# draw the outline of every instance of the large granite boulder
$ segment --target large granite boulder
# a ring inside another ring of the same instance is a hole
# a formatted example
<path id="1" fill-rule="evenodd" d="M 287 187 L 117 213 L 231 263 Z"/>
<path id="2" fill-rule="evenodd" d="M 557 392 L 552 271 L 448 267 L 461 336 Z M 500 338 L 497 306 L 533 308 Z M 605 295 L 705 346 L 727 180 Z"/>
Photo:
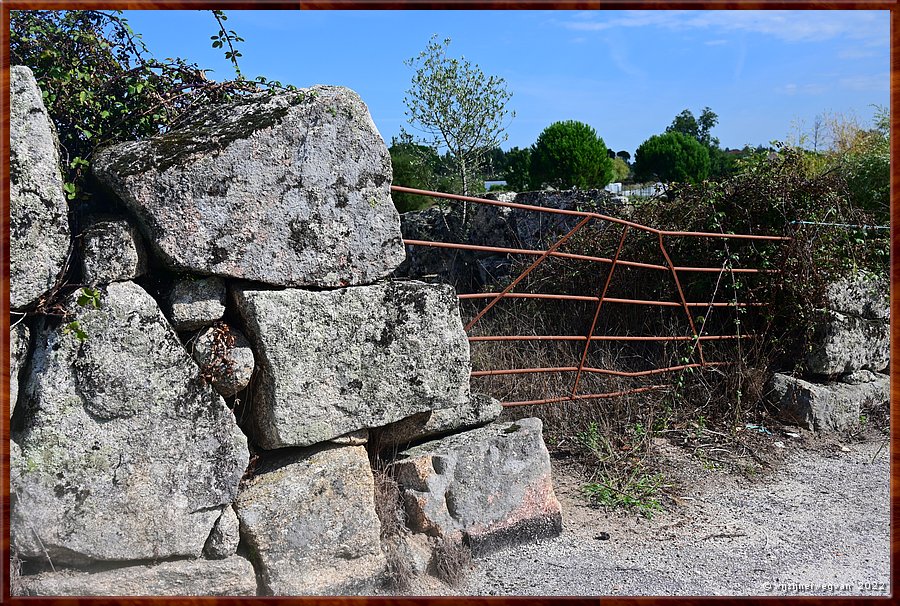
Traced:
<path id="1" fill-rule="evenodd" d="M 233 500 L 249 458 L 246 440 L 221 398 L 202 382 L 197 368 L 151 297 L 133 282 L 110 284 L 102 293 L 97 309 L 90 300 L 81 306 L 76 292 L 67 302 L 72 314 L 71 323 L 45 326 L 36 336 L 30 373 L 22 389 L 26 395 L 22 430 L 12 436 L 22 453 L 11 458 L 11 542 L 21 557 L 81 566 L 100 561 L 156 560 L 178 556 L 198 557 L 219 515 Z"/>
<path id="2" fill-rule="evenodd" d="M 560 506 L 553 491 L 549 454 L 543 441 L 541 421 L 535 417 L 508 423 L 498 423 L 421 445 L 401 453 L 401 460 L 393 464 L 393 474 L 401 489 L 409 526 L 413 531 L 447 539 L 467 542 L 476 556 L 516 544 L 557 536 L 562 530 Z"/>
<path id="3" fill-rule="evenodd" d="M 41 92 L 30 69 L 24 66 L 11 66 L 10 72 L 10 307 L 15 310 L 25 308 L 33 304 L 54 285 L 64 266 L 70 245 L 70 232 L 67 215 L 68 211 L 59 166 L 58 140 L 52 123 L 43 104 Z"/>
<path id="4" fill-rule="evenodd" d="M 502 412 L 503 408 L 499 401 L 487 395 L 477 394 L 458 406 L 419 413 L 373 431 L 371 439 L 375 449 L 382 451 L 405 447 L 412 443 L 434 439 L 456 431 L 483 426 L 497 419 Z"/>
<path id="5" fill-rule="evenodd" d="M 379 427 L 422 412 L 459 406 L 468 402 L 470 365 L 468 341 L 462 327 L 456 298 L 451 287 L 410 282 L 354 287 L 329 291 L 233 289 L 233 296 L 257 358 L 258 375 L 253 385 L 252 422 L 253 437 L 264 449 L 312 445 L 361 429 Z"/>
<path id="6" fill-rule="evenodd" d="M 827 291 L 828 309 L 825 319 L 814 335 L 812 349 L 806 360 L 807 371 L 814 374 L 833 375 L 848 373 L 861 369 L 880 371 L 887 367 L 890 359 L 889 301 L 890 291 L 887 280 L 851 279 L 843 280 L 829 286 Z"/>
<path id="7" fill-rule="evenodd" d="M 296 92 L 250 96 L 196 113 L 179 128 L 151 140 L 120 144 L 97 153 L 92 164 L 96 176 L 123 199 L 166 264 L 172 269 L 234 277 L 278 285 L 331 287 L 369 283 L 389 274 L 404 258 L 398 215 L 390 196 L 392 169 L 388 151 L 365 106 L 356 93 L 342 87 L 318 86 Z"/>
<path id="8" fill-rule="evenodd" d="M 82 276 L 82 283 L 93 285 L 106 284 L 113 282 L 130 280 L 143 275 L 147 270 L 148 259 L 139 231 L 126 220 L 96 217 L 92 219 L 88 227 L 83 231 L 80 239 Z"/>
<path id="9" fill-rule="evenodd" d="M 20 373 L 25 366 L 28 358 L 30 343 L 30 332 L 25 324 L 19 323 L 10 330 L 10 402 L 9 408 L 11 419 L 15 409 L 18 397 Z"/>
<path id="10" fill-rule="evenodd" d="M 252 564 L 244 558 L 236 556 L 219 560 L 184 560 L 90 572 L 63 570 L 21 577 L 20 582 L 23 595 L 33 596 L 257 596 L 257 584 Z"/>
<path id="11" fill-rule="evenodd" d="M 854 427 L 859 421 L 862 408 L 880 405 L 888 401 L 890 380 L 888 376 L 864 371 L 858 371 L 845 377 L 842 381 L 819 384 L 786 375 L 776 373 L 769 382 L 769 399 L 776 407 L 782 419 L 811 430 L 840 431 Z"/>
<path id="12" fill-rule="evenodd" d="M 257 466 L 253 477 L 245 482 L 236 502 L 241 531 L 256 564 L 264 594 L 280 596 L 370 594 L 382 580 L 386 563 L 380 547 L 380 524 L 375 512 L 373 476 L 365 449 L 360 446 L 334 446 L 304 450 L 291 449 L 267 454 Z"/>

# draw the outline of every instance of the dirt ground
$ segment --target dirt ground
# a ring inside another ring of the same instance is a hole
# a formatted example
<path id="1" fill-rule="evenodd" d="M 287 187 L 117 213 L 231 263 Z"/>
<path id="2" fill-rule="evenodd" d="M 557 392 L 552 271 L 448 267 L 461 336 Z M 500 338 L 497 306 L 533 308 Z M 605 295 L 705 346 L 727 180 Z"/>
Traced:
<path id="1" fill-rule="evenodd" d="M 856 435 L 818 436 L 791 428 L 779 428 L 757 442 L 756 450 L 767 463 L 762 473 L 747 475 L 715 468 L 676 443 L 657 438 L 654 444 L 667 464 L 672 482 L 662 510 L 648 519 L 634 512 L 590 507 L 579 491 L 585 479 L 565 457 L 554 458 L 554 485 L 563 510 L 564 533 L 558 538 L 507 550 L 476 561 L 459 587 L 418 586 L 414 593 L 453 595 L 759 595 L 889 595 L 889 448 L 885 432 L 873 430 Z"/>

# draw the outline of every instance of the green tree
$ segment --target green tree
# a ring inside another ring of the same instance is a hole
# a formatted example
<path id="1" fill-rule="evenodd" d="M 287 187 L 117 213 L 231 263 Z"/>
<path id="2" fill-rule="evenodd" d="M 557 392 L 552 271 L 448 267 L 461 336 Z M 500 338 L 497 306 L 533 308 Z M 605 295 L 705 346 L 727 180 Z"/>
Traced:
<path id="1" fill-rule="evenodd" d="M 432 36 L 424 51 L 404 63 L 415 69 L 411 85 L 404 99 L 410 123 L 430 137 L 429 143 L 437 149 L 448 149 L 460 178 L 462 194 L 470 194 L 479 178 L 487 152 L 506 140 L 504 122 L 515 115 L 505 108 L 512 95 L 507 91 L 504 79 L 494 76 L 486 76 L 479 67 L 462 58 L 458 59 L 446 56 L 450 38 L 438 43 L 436 36 Z"/>
<path id="2" fill-rule="evenodd" d="M 414 143 L 408 133 L 402 132 L 399 139 L 394 138 L 389 149 L 393 170 L 393 184 L 417 189 L 430 190 L 434 189 L 436 184 L 436 172 L 440 165 L 440 158 L 432 147 Z M 400 213 L 423 209 L 434 203 L 433 199 L 426 196 L 404 193 L 392 193 L 392 200 Z"/>
<path id="3" fill-rule="evenodd" d="M 610 182 L 613 176 L 613 161 L 608 157 L 606 145 L 593 128 L 581 122 L 570 120 L 551 124 L 540 134 L 531 151 L 530 174 L 530 186 L 536 190 L 545 185 L 560 188 L 577 187 L 581 189 L 601 188 Z"/>
<path id="4" fill-rule="evenodd" d="M 513 147 L 507 152 L 506 159 L 506 170 L 503 175 L 509 189 L 513 191 L 523 191 L 528 189 L 530 181 L 530 172 L 531 152 L 530 148 L 523 148 Z"/>
<path id="5" fill-rule="evenodd" d="M 630 173 L 630 169 L 626 162 L 620 157 L 616 157 L 613 161 L 614 181 L 620 183 L 626 180 Z"/>
<path id="6" fill-rule="evenodd" d="M 654 135 L 640 145 L 635 154 L 634 174 L 637 180 L 647 181 L 656 179 L 665 182 L 679 182 L 698 183 L 706 179 L 709 173 L 710 161 L 708 149 L 693 138 L 678 132 L 668 132 L 660 135 Z"/>
<path id="7" fill-rule="evenodd" d="M 695 139 L 708 150 L 710 161 L 709 176 L 715 178 L 722 178 L 734 173 L 736 168 L 733 158 L 724 152 L 719 146 L 719 139 L 711 135 L 711 131 L 719 122 L 718 116 L 708 107 L 704 107 L 699 118 L 695 118 L 692 112 L 686 109 L 677 115 L 666 131 L 680 133 Z"/>
<path id="8" fill-rule="evenodd" d="M 715 127 L 718 122 L 718 116 L 708 107 L 704 107 L 702 111 L 699 119 L 694 117 L 693 113 L 688 109 L 686 109 L 676 116 L 672 123 L 666 130 L 666 132 L 677 132 L 693 138 L 708 148 L 713 147 L 718 147 L 719 143 L 718 139 L 711 136 L 711 129 Z"/>
<path id="9" fill-rule="evenodd" d="M 835 150 L 836 157 L 834 161 L 847 183 L 851 201 L 855 207 L 871 212 L 879 224 L 887 224 L 890 220 L 890 116 L 887 108 L 878 106 L 876 110 L 874 129 L 859 129 L 846 137 L 847 141 L 842 147 Z"/>

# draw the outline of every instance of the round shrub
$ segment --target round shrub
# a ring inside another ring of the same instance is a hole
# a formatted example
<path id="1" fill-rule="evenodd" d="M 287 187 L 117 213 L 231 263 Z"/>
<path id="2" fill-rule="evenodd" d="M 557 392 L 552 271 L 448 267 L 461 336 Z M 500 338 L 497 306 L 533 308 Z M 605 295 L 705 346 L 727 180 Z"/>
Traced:
<path id="1" fill-rule="evenodd" d="M 532 148 L 530 164 L 530 186 L 536 190 L 546 185 L 561 189 L 575 187 L 581 189 L 602 188 L 611 181 L 614 175 L 612 161 L 607 154 L 607 146 L 593 128 L 581 122 L 569 120 L 551 124 L 539 136 Z"/>
<path id="2" fill-rule="evenodd" d="M 652 136 L 636 149 L 634 170 L 636 180 L 643 181 L 657 180 L 665 182 L 699 183 L 708 177 L 710 168 L 709 150 L 695 139 L 678 132 L 668 132 L 663 134 Z"/>

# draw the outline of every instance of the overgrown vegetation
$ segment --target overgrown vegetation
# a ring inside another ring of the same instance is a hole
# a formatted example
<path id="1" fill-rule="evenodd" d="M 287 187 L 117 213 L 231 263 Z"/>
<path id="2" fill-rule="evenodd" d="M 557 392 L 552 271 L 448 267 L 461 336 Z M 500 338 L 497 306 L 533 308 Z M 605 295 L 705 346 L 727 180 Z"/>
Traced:
<path id="1" fill-rule="evenodd" d="M 587 469 L 583 491 L 591 503 L 632 508 L 651 515 L 670 481 L 655 460 L 653 436 L 677 437 L 710 470 L 728 468 L 755 475 L 767 464 L 756 452 L 753 432 L 743 427 L 769 424 L 764 387 L 771 370 L 803 370 L 803 362 L 825 309 L 825 285 L 851 274 L 886 277 L 890 245 L 885 231 L 843 227 L 879 223 L 878 207 L 861 202 L 849 179 L 847 153 L 828 158 L 794 147 L 778 146 L 778 151 L 751 154 L 736 164 L 737 174 L 723 180 L 672 185 L 663 196 L 635 201 L 629 219 L 661 229 L 790 236 L 790 243 L 679 237 L 664 238 L 674 265 L 721 267 L 713 273 L 680 272 L 681 286 L 687 301 L 751 304 L 742 308 L 692 307 L 692 320 L 702 334 L 756 335 L 752 338 L 728 341 L 592 343 L 585 362 L 588 367 L 636 371 L 698 363 L 701 346 L 705 359 L 729 364 L 639 377 L 582 374 L 578 394 L 602 394 L 658 385 L 666 388 L 616 397 L 509 409 L 508 415 L 542 417 L 551 448 L 581 458 Z M 514 299 L 500 304 L 475 326 L 473 334 L 584 335 L 589 331 L 596 303 Z M 473 343 L 473 364 L 479 369 L 525 368 L 578 366 L 585 347 L 583 342 L 526 341 Z M 692 335 L 683 308 L 604 303 L 594 335 Z M 516 291 L 598 296 L 605 285 L 610 265 L 573 259 L 549 258 L 516 287 Z M 473 387 L 509 401 L 525 401 L 571 395 L 575 372 L 476 377 Z M 670 274 L 651 269 L 618 266 L 606 297 L 676 301 L 680 298 Z M 611 257 L 621 239 L 622 227 L 599 222 L 584 229 L 564 246 L 567 253 Z M 664 264 L 657 237 L 631 229 L 619 259 Z M 730 270 L 743 267 L 777 270 L 782 273 L 740 274 Z M 855 137 L 861 149 L 871 149 L 872 131 Z M 517 268 L 522 270 L 534 260 L 526 259 Z M 877 156 L 864 161 L 877 166 Z M 547 245 L 559 236 L 548 235 Z"/>
<path id="2" fill-rule="evenodd" d="M 214 48 L 222 48 L 235 71 L 235 78 L 216 81 L 208 77 L 209 71 L 182 58 L 156 59 L 119 11 L 83 10 L 49 11 L 17 10 L 10 12 L 10 63 L 28 66 L 37 78 L 48 112 L 58 131 L 65 191 L 70 202 L 86 201 L 89 197 L 85 184 L 91 158 L 99 147 L 112 142 L 146 138 L 176 127 L 192 110 L 241 95 L 268 90 L 290 88 L 261 76 L 253 80 L 245 79 L 237 63 L 241 53 L 235 46 L 244 40 L 225 26 L 227 15 L 221 10 L 212 11 L 216 27 L 211 43 Z"/>

